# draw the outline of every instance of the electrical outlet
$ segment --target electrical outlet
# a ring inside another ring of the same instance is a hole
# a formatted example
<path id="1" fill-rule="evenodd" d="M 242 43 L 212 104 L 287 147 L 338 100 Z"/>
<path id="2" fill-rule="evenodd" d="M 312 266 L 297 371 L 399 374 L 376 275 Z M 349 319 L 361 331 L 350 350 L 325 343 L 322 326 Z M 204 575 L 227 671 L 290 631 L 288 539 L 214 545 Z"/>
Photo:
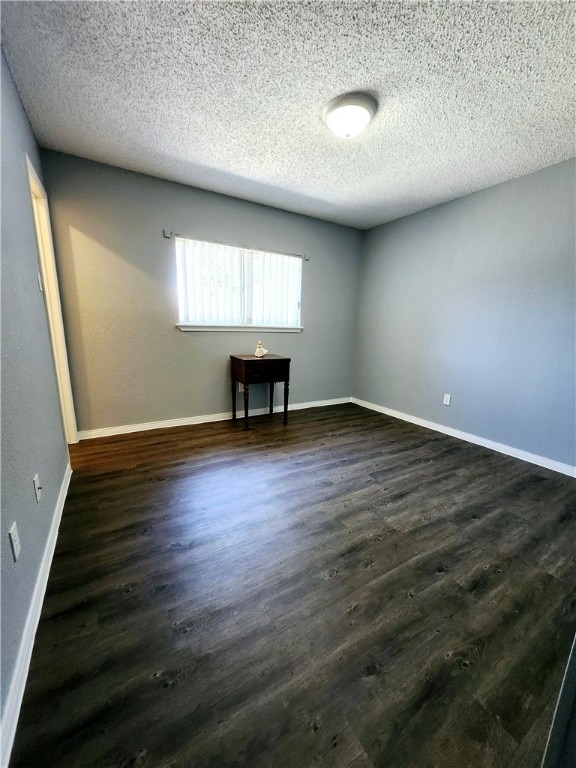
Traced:
<path id="1" fill-rule="evenodd" d="M 16 522 L 14 522 L 9 530 L 9 537 L 12 549 L 14 561 L 17 562 L 21 549 L 21 545 L 18 531 Z"/>
<path id="2" fill-rule="evenodd" d="M 449 394 L 444 394 L 443 403 L 446 406 L 450 406 L 451 400 L 451 395 Z"/>
<path id="3" fill-rule="evenodd" d="M 38 474 L 36 474 L 33 479 L 33 485 L 37 504 L 38 503 L 39 503 L 41 496 L 42 487 L 40 484 L 39 478 Z"/>

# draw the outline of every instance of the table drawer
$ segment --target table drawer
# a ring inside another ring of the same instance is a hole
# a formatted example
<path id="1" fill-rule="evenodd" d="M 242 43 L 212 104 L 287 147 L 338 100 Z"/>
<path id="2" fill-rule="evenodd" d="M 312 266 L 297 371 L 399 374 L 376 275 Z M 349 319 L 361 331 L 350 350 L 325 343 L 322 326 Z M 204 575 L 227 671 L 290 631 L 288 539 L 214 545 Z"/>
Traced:
<path id="1" fill-rule="evenodd" d="M 284 362 L 274 363 L 266 362 L 262 364 L 258 361 L 246 367 L 245 374 L 248 383 L 252 383 L 278 381 L 283 381 L 288 379 L 289 375 L 289 365 Z"/>

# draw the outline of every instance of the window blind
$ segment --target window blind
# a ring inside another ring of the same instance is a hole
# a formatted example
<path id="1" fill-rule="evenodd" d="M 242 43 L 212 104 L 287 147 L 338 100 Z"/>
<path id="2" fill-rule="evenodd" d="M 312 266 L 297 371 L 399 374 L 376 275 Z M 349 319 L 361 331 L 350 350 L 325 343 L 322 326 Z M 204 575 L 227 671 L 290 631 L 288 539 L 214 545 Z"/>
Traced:
<path id="1" fill-rule="evenodd" d="M 242 248 L 223 244 L 180 237 L 176 237 L 177 273 L 180 322 L 200 326 L 245 326 L 295 328 L 300 325 L 300 312 L 302 261 L 300 256 Z"/>

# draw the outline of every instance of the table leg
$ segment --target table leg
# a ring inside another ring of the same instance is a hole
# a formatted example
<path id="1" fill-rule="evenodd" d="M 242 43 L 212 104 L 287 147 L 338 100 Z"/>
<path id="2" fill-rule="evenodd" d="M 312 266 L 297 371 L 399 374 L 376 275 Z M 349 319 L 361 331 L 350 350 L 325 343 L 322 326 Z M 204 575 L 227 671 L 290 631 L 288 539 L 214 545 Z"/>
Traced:
<path id="1" fill-rule="evenodd" d="M 284 383 L 284 411 L 283 422 L 286 426 L 288 419 L 288 408 L 289 386 L 289 382 L 287 379 Z"/>
<path id="2" fill-rule="evenodd" d="M 234 422 L 237 418 L 236 395 L 236 383 L 233 377 L 231 380 L 232 406 L 232 416 Z"/>
<path id="3" fill-rule="evenodd" d="M 271 417 L 273 415 L 273 411 L 274 389 L 274 382 L 272 381 L 270 382 L 269 383 L 269 416 Z"/>
<path id="4" fill-rule="evenodd" d="M 249 409 L 249 385 L 244 383 L 244 391 L 243 395 L 244 399 L 244 429 L 247 430 L 249 429 L 249 415 L 248 417 Z"/>

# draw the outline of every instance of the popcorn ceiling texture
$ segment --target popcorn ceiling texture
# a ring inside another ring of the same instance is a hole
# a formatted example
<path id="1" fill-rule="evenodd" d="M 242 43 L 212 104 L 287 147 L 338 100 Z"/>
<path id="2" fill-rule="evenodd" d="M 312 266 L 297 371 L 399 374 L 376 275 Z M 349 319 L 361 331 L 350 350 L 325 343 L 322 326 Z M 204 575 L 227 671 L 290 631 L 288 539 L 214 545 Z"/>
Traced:
<path id="1" fill-rule="evenodd" d="M 362 228 L 367 228 L 565 160 L 574 155 L 574 3 L 560 2 L 222 2 L 2 2 L 3 48 L 40 145 L 129 169 Z M 365 135 L 345 142 L 332 136 L 321 119 L 322 108 L 333 96 L 353 90 L 367 91 L 379 99 L 379 112 Z"/>

